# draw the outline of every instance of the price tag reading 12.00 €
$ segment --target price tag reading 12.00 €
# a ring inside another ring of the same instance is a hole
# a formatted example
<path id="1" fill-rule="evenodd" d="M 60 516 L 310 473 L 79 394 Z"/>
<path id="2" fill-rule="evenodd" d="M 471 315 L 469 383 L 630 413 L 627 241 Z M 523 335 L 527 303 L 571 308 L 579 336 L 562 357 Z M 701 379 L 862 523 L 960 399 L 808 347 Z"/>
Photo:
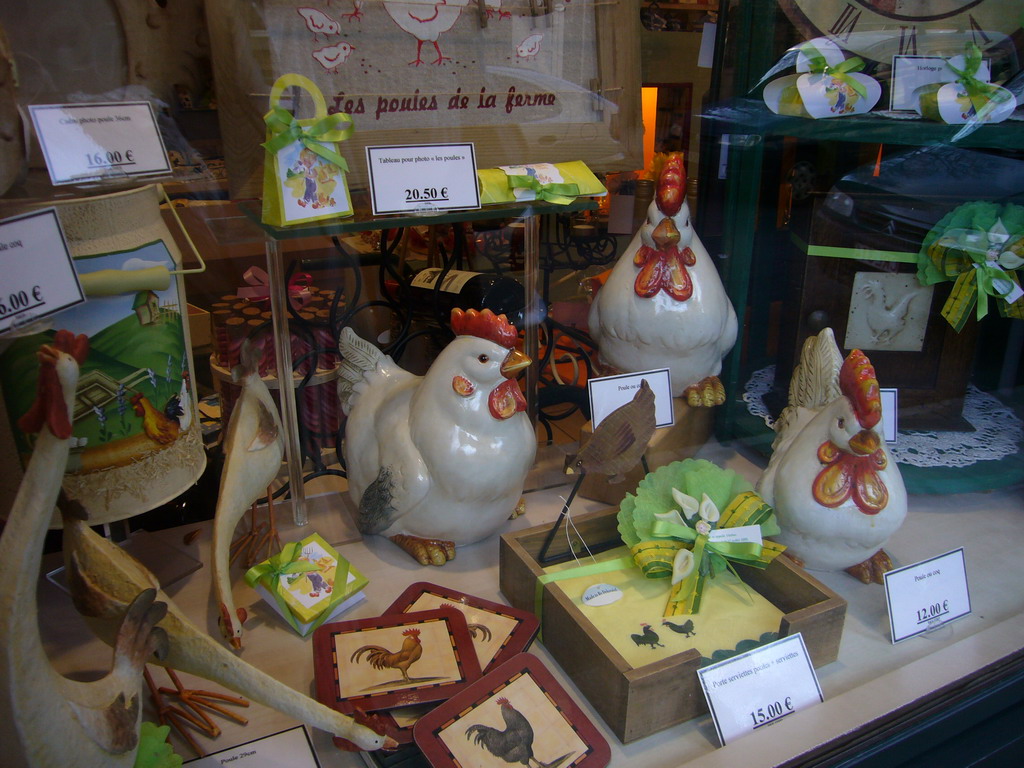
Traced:
<path id="1" fill-rule="evenodd" d="M 447 210 L 464 210 L 480 208 L 479 192 L 473 143 L 459 144 L 431 144 L 400 146 L 378 146 L 366 148 L 367 161 L 371 191 L 372 210 L 375 215 L 399 213 L 432 213 Z"/>
<path id="2" fill-rule="evenodd" d="M 14 326 L 23 325 L 84 301 L 84 297 L 54 209 L 52 208 L 0 221 L 0 334 Z"/>
<path id="3" fill-rule="evenodd" d="M 53 185 L 78 183 L 108 178 L 152 176 L 171 173 L 171 167 L 149 101 L 94 104 L 34 105 L 29 107 Z"/>
<path id="4" fill-rule="evenodd" d="M 963 549 L 959 548 L 946 554 L 883 574 L 889 613 L 892 642 L 896 643 L 938 627 L 971 612 Z"/>
<path id="5" fill-rule="evenodd" d="M 723 745 L 745 734 L 772 724 L 808 706 L 823 701 L 822 693 L 801 635 L 796 634 L 698 670 L 698 675 L 720 739 Z"/>

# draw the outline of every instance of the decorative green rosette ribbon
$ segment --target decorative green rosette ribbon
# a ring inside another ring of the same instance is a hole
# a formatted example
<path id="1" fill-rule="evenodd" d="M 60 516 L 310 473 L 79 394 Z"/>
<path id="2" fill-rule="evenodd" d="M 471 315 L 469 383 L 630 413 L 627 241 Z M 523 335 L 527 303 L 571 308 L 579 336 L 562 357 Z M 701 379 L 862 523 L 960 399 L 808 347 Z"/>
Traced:
<path id="1" fill-rule="evenodd" d="M 535 177 L 527 175 L 508 175 L 507 181 L 509 189 L 531 189 L 535 194 L 536 199 L 559 205 L 566 205 L 574 201 L 581 191 L 576 183 L 542 183 Z"/>
<path id="2" fill-rule="evenodd" d="M 953 287 L 941 311 L 942 315 L 958 332 L 962 330 L 974 309 L 979 321 L 988 314 L 990 297 L 995 300 L 1002 316 L 1024 320 L 1024 301 L 1021 297 L 1021 277 L 1018 271 L 1024 264 L 1024 207 L 1010 203 L 1003 205 L 987 202 L 972 202 L 960 206 L 938 222 L 925 238 L 917 256 L 917 277 L 922 286 L 953 281 Z"/>
<path id="3" fill-rule="evenodd" d="M 731 470 L 723 469 L 707 461 L 689 459 L 667 465 L 648 475 L 638 486 L 636 495 L 628 494 L 620 507 L 618 529 L 625 543 L 630 547 L 635 564 L 647 578 L 670 578 L 672 582 L 664 616 L 698 613 L 706 581 L 729 569 L 739 578 L 732 564 L 737 563 L 764 569 L 784 550 L 785 546 L 769 541 L 720 541 L 713 531 L 746 526 L 759 526 L 761 537 L 780 533 L 773 509 L 758 496 L 744 479 Z"/>
<path id="4" fill-rule="evenodd" d="M 808 60 L 809 72 L 813 74 L 827 75 L 845 84 L 862 98 L 867 98 L 867 90 L 864 84 L 852 77 L 851 73 L 860 72 L 864 67 L 864 61 L 858 57 L 848 58 L 836 65 L 829 65 L 825 56 L 812 43 L 806 43 L 800 46 L 800 50 Z"/>
<path id="5" fill-rule="evenodd" d="M 983 59 L 981 51 L 974 43 L 968 42 L 965 47 L 965 65 L 963 70 L 959 70 L 947 60 L 946 64 L 947 68 L 957 75 L 957 83 L 962 85 L 974 109 L 977 119 L 981 119 L 998 104 L 1004 102 L 1010 97 L 1010 93 L 1006 90 L 980 80 L 976 76 Z"/>
<path id="6" fill-rule="evenodd" d="M 344 113 L 333 113 L 306 126 L 280 105 L 274 105 L 263 118 L 272 137 L 261 145 L 272 155 L 296 142 L 301 142 L 306 148 L 348 173 L 347 161 L 340 154 L 321 142 L 340 142 L 350 137 L 354 129 L 351 117 Z"/>
<path id="7" fill-rule="evenodd" d="M 283 595 L 282 578 L 289 575 L 318 571 L 317 565 L 311 562 L 298 560 L 302 556 L 303 542 L 292 542 L 285 545 L 280 552 L 267 560 L 249 569 L 244 576 L 246 582 L 251 588 L 261 583 L 273 597 L 284 616 L 296 631 L 302 633 L 299 623 Z M 329 616 L 335 605 L 346 597 L 346 592 L 343 586 L 334 590 L 331 600 L 318 619 L 310 629 L 314 628 Z M 346 585 L 348 577 L 348 561 L 338 557 L 334 585 Z"/>

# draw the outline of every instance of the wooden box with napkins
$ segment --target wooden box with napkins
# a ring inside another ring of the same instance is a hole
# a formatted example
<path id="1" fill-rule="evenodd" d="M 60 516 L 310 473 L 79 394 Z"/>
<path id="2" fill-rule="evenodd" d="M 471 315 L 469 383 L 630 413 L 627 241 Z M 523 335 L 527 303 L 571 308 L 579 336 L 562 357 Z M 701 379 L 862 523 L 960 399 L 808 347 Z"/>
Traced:
<path id="1" fill-rule="evenodd" d="M 541 620 L 541 641 L 622 742 L 626 744 L 708 711 L 695 671 L 701 666 L 773 639 L 801 632 L 813 664 L 817 667 L 837 659 L 847 602 L 785 557 L 775 557 L 764 570 L 735 563 L 736 579 L 729 572 L 705 586 L 699 614 L 692 616 L 663 616 L 668 583 L 645 579 L 636 567 L 614 567 L 628 552 L 625 546 L 597 555 L 597 562 L 590 561 L 582 542 L 591 544 L 619 538 L 617 509 L 607 509 L 576 516 L 570 537 L 556 536 L 550 554 L 555 555 L 555 565 L 543 567 L 538 559 L 551 524 L 503 534 L 500 545 L 500 588 L 511 605 L 535 612 Z M 627 598 L 605 605 L 607 590 L 620 590 Z M 658 618 L 643 621 L 648 613 Z"/>

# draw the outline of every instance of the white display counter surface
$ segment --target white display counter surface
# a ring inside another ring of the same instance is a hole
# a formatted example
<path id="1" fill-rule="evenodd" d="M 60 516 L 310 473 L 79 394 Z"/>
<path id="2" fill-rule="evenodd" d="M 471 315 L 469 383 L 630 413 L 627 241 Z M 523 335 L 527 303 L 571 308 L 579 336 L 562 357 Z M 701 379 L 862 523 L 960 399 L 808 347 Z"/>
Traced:
<path id="1" fill-rule="evenodd" d="M 679 766 L 760 768 L 779 765 L 821 750 L 826 744 L 889 719 L 894 713 L 1024 650 L 1024 486 L 1006 490 L 953 496 L 913 496 L 906 522 L 885 548 L 899 567 L 964 547 L 973 613 L 934 632 L 891 645 L 883 587 L 862 584 L 842 573 L 813 573 L 849 601 L 839 660 L 816 670 L 826 701 L 720 749 L 709 714 L 623 746 L 537 641 L 528 649 L 545 663 L 602 732 L 612 748 L 612 765 Z M 367 600 L 341 618 L 365 618 L 379 615 L 413 581 L 427 581 L 505 603 L 498 589 L 498 536 L 458 550 L 456 559 L 441 568 L 421 567 L 388 540 L 376 536 L 340 546 L 340 552 L 368 576 Z M 299 690 L 313 694 L 312 640 L 299 637 L 243 582 L 240 568 L 233 569 L 236 602 L 249 610 L 241 657 Z M 80 679 L 106 671 L 111 650 L 92 637 L 65 594 L 43 578 L 39 590 L 41 629 L 56 668 Z M 250 721 L 245 728 L 216 717 L 223 733 L 214 741 L 197 734 L 196 739 L 210 753 L 280 731 L 297 723 L 255 703 L 242 712 Z M 206 566 L 168 588 L 169 597 L 200 626 L 219 638 L 211 593 L 211 568 Z M 310 524 L 297 532 L 288 520 L 282 526 L 283 539 L 298 539 L 315 530 L 331 543 L 343 540 L 350 525 L 342 498 L 331 492 L 312 505 Z M 510 531 L 555 520 L 568 489 L 564 485 L 528 492 L 526 515 L 508 524 Z M 209 563 L 210 523 L 158 532 L 160 540 Z M 363 765 L 359 755 L 335 750 L 327 733 L 312 731 L 312 739 L 324 768 Z M 712 444 L 699 455 L 731 467 L 755 481 L 760 468 L 733 452 Z M 574 515 L 602 507 L 600 503 L 579 499 L 573 505 Z M 217 691 L 220 686 L 183 675 L 184 684 Z M 560 476 L 550 469 L 537 479 L 538 484 L 559 482 Z M 171 685 L 160 668 L 151 668 L 159 685 Z M 188 545 L 182 543 L 185 534 L 198 527 L 202 533 Z M 174 747 L 186 760 L 192 755 L 177 738 Z M 147 702 L 144 718 L 155 719 L 155 709 Z"/>

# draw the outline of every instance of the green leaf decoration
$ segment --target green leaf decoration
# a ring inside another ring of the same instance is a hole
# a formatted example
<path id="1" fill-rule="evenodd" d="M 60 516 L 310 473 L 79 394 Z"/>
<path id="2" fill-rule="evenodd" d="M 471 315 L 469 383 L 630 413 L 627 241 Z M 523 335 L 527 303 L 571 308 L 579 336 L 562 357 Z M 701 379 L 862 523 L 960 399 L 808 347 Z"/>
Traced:
<path id="1" fill-rule="evenodd" d="M 620 506 L 618 517 L 618 529 L 625 544 L 630 547 L 651 538 L 650 532 L 657 513 L 663 513 L 678 508 L 672 496 L 672 489 L 676 488 L 699 500 L 705 492 L 719 510 L 723 510 L 734 497 L 743 492 L 753 490 L 752 485 L 734 471 L 722 468 L 707 460 L 686 459 L 663 466 L 646 476 L 638 485 L 636 495 L 627 494 Z"/>
<path id="2" fill-rule="evenodd" d="M 918 278 L 922 285 L 930 285 L 950 280 L 928 256 L 928 249 L 937 240 L 951 230 L 966 230 L 986 234 L 1000 218 L 1010 237 L 1024 232 L 1024 206 L 1008 203 L 1004 205 L 982 201 L 962 204 L 938 221 L 924 238 L 918 257 Z"/>
<path id="3" fill-rule="evenodd" d="M 141 725 L 138 751 L 135 759 L 134 768 L 180 768 L 183 762 L 182 758 L 175 753 L 171 745 L 166 741 L 170 726 L 156 726 L 153 722 L 144 721 Z"/>

